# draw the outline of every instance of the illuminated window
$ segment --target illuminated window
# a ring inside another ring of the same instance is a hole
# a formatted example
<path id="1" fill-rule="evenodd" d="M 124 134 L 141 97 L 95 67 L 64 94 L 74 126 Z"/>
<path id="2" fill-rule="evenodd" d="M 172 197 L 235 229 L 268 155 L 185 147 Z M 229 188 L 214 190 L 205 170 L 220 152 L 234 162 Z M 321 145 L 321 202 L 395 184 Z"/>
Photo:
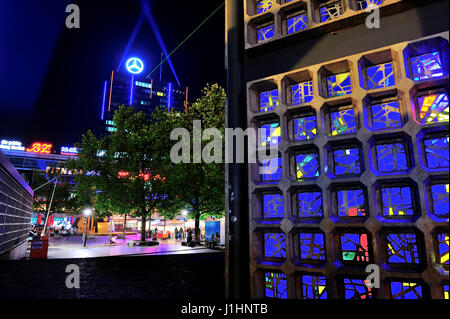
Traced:
<path id="1" fill-rule="evenodd" d="M 368 288 L 365 283 L 365 279 L 344 278 L 345 299 L 369 299 L 373 298 L 372 288 Z"/>
<path id="2" fill-rule="evenodd" d="M 306 116 L 297 118 L 296 117 L 293 121 L 294 125 L 294 140 L 296 141 L 314 139 L 316 136 L 317 132 L 316 121 L 316 117 L 314 116 Z"/>
<path id="3" fill-rule="evenodd" d="M 440 218 L 449 218 L 449 184 L 437 184 L 431 186 L 432 201 L 433 213 L 436 216 Z"/>
<path id="4" fill-rule="evenodd" d="M 265 159 L 261 160 L 261 168 L 262 182 L 265 183 L 277 182 L 282 176 L 282 158 L 278 157 L 278 158 Z"/>
<path id="5" fill-rule="evenodd" d="M 274 26 L 273 24 L 269 24 L 271 25 L 261 27 L 257 29 L 257 32 L 258 42 L 261 42 L 269 39 L 273 37 L 274 35 Z"/>
<path id="6" fill-rule="evenodd" d="M 319 155 L 316 153 L 311 153 L 309 154 L 300 154 L 296 155 L 296 176 L 297 180 L 311 179 L 319 177 L 320 172 L 319 171 Z"/>
<path id="7" fill-rule="evenodd" d="M 307 25 L 307 14 L 303 13 L 287 19 L 287 30 L 288 34 L 300 31 L 306 29 Z"/>
<path id="8" fill-rule="evenodd" d="M 276 123 L 265 124 L 261 125 L 261 146 L 263 147 L 276 146 L 281 140 L 281 132 L 280 125 L 278 122 Z"/>
<path id="9" fill-rule="evenodd" d="M 366 216 L 365 201 L 364 191 L 360 189 L 353 190 L 350 189 L 346 190 L 337 190 L 338 212 L 338 217 L 351 217 Z"/>
<path id="10" fill-rule="evenodd" d="M 387 188 L 382 188 L 381 190 L 382 200 L 383 216 L 388 217 L 395 217 L 410 216 L 414 215 L 413 202 L 411 191 L 410 187 L 391 187 Z"/>
<path id="11" fill-rule="evenodd" d="M 432 169 L 449 168 L 449 153 L 448 142 L 449 136 L 445 137 L 433 138 L 424 139 L 425 152 L 426 156 L 427 167 Z"/>
<path id="12" fill-rule="evenodd" d="M 342 110 L 333 112 L 332 111 L 330 115 L 331 127 L 331 136 L 339 135 L 350 134 L 356 133 L 357 129 L 356 122 L 355 111 L 352 107 L 351 109 Z"/>
<path id="13" fill-rule="evenodd" d="M 325 260 L 325 248 L 324 235 L 321 233 L 303 233 L 303 232 L 299 234 L 300 248 L 300 259 L 303 260 L 318 261 Z"/>
<path id="14" fill-rule="evenodd" d="M 307 81 L 301 83 L 295 84 L 291 86 L 292 94 L 292 104 L 294 105 L 298 105 L 311 102 L 313 99 L 313 86 L 312 81 Z"/>
<path id="15" fill-rule="evenodd" d="M 449 270 L 449 234 L 447 233 L 439 233 L 437 236 L 438 251 L 437 262 L 439 264 L 447 271 Z"/>
<path id="16" fill-rule="evenodd" d="M 368 8 L 369 4 L 381 5 L 383 1 L 384 0 L 357 0 L 357 9 L 359 10 L 363 10 L 367 8 Z"/>
<path id="17" fill-rule="evenodd" d="M 392 300 L 393 299 L 422 299 L 423 295 L 423 286 L 418 283 L 413 282 L 397 281 L 392 281 L 390 285 L 390 291 Z"/>
<path id="18" fill-rule="evenodd" d="M 419 108 L 419 119 L 420 124 L 425 124 L 443 122 L 448 122 L 449 118 L 448 99 L 448 95 L 445 93 L 436 94 L 419 97 L 417 100 Z"/>
<path id="19" fill-rule="evenodd" d="M 367 89 L 376 89 L 395 85 L 395 81 L 393 65 L 390 61 L 390 63 L 386 63 L 369 67 L 366 69 L 367 79 L 366 86 L 367 84 Z"/>
<path id="20" fill-rule="evenodd" d="M 401 115 L 400 110 L 399 103 L 398 101 L 390 102 L 372 105 L 371 109 L 373 128 L 376 129 L 388 129 L 392 128 L 401 127 L 402 123 Z"/>
<path id="21" fill-rule="evenodd" d="M 302 299 L 327 299 L 326 277 L 318 275 L 301 275 L 298 280 L 298 286 L 300 290 Z"/>
<path id="22" fill-rule="evenodd" d="M 350 72 L 345 72 L 347 73 L 343 73 L 335 75 L 330 76 L 327 78 L 328 90 L 328 97 L 335 97 L 339 96 L 348 95 L 352 93 L 351 82 Z"/>
<path id="23" fill-rule="evenodd" d="M 273 0 L 262 0 L 256 2 L 256 14 L 264 13 L 271 9 L 273 4 Z"/>
<path id="24" fill-rule="evenodd" d="M 325 22 L 336 18 L 343 14 L 343 6 L 342 1 L 338 1 L 321 7 L 320 10 L 320 22 Z"/>
<path id="25" fill-rule="evenodd" d="M 368 235 L 364 233 L 360 234 L 354 233 L 345 233 L 340 235 L 341 260 L 344 262 L 350 262 L 365 263 L 369 262 L 369 252 Z"/>
<path id="26" fill-rule="evenodd" d="M 277 106 L 279 102 L 279 98 L 278 91 L 277 89 L 273 89 L 275 90 L 265 91 L 260 93 L 260 112 L 266 112 L 274 110 Z"/>
<path id="27" fill-rule="evenodd" d="M 264 256 L 265 258 L 269 258 L 284 259 L 286 256 L 286 244 L 285 237 L 284 233 L 264 233 Z"/>
<path id="28" fill-rule="evenodd" d="M 268 298 L 287 299 L 287 281 L 285 273 L 271 272 L 265 272 L 265 297 Z"/>
<path id="29" fill-rule="evenodd" d="M 316 218 L 323 217 L 322 198 L 321 192 L 299 192 L 297 196 L 298 196 L 298 218 Z"/>
<path id="30" fill-rule="evenodd" d="M 395 143 L 391 144 L 385 144 L 377 145 L 376 148 L 378 171 L 383 172 L 399 172 L 406 171 L 408 168 L 407 157 L 405 147 L 402 143 Z"/>
<path id="31" fill-rule="evenodd" d="M 283 195 L 281 194 L 264 194 L 263 197 L 263 220 L 282 219 L 284 216 L 284 206 Z"/>
<path id="32" fill-rule="evenodd" d="M 335 174 L 339 176 L 344 175 L 348 175 L 361 173 L 361 162 L 359 150 L 358 148 L 350 148 L 348 149 L 341 149 L 333 151 L 334 164 L 334 168 Z"/>
<path id="33" fill-rule="evenodd" d="M 450 285 L 446 284 L 444 285 L 443 286 L 443 291 L 444 295 L 443 297 L 448 300 L 449 298 L 449 286 Z"/>
<path id="34" fill-rule="evenodd" d="M 418 249 L 417 238 L 416 234 L 412 233 L 391 233 L 386 236 L 387 242 L 387 259 L 388 263 L 395 264 L 419 264 L 419 256 Z"/>
<path id="35" fill-rule="evenodd" d="M 441 57 L 439 52 L 431 52 L 433 53 L 428 53 L 413 57 L 410 58 L 410 64 L 412 76 L 415 82 L 416 81 L 426 80 L 430 79 L 437 78 L 444 76 L 444 69 L 443 69 Z"/>

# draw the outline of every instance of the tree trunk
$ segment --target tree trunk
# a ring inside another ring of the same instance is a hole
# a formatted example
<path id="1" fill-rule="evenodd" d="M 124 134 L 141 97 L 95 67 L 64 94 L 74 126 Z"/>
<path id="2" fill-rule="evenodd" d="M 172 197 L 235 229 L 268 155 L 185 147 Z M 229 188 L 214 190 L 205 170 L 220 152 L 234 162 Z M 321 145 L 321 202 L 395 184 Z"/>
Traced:
<path id="1" fill-rule="evenodd" d="M 200 212 L 199 201 L 199 197 L 197 197 L 193 206 L 194 210 L 195 222 L 195 240 L 199 241 L 200 239 L 200 229 L 199 225 L 200 221 Z"/>
<path id="2" fill-rule="evenodd" d="M 146 242 L 146 217 L 144 214 L 141 219 L 141 242 L 144 243 Z"/>
<path id="3" fill-rule="evenodd" d="M 124 238 L 126 241 L 126 226 L 127 218 L 127 214 L 125 214 L 124 219 L 123 228 L 123 232 Z"/>

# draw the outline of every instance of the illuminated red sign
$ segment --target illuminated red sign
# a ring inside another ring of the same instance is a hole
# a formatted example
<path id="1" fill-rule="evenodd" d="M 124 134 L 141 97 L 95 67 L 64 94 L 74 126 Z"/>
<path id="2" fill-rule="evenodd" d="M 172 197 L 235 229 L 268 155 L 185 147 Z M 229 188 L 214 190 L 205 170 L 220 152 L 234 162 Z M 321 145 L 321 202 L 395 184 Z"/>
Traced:
<path id="1" fill-rule="evenodd" d="M 153 181 L 159 180 L 163 180 L 163 181 L 167 178 L 163 177 L 161 179 L 161 176 L 159 174 L 152 177 L 153 176 L 149 173 L 140 173 L 138 176 L 139 178 L 145 180 L 143 181 L 147 182 L 151 179 L 155 180 Z M 125 171 L 119 171 L 118 174 L 118 178 L 126 178 L 130 176 L 130 173 Z M 133 179 L 131 176 L 130 179 Z"/>
<path id="2" fill-rule="evenodd" d="M 26 152 L 38 153 L 49 154 L 51 153 L 51 150 L 53 146 L 52 144 L 36 142 L 34 143 L 33 143 L 31 147 L 26 149 Z"/>

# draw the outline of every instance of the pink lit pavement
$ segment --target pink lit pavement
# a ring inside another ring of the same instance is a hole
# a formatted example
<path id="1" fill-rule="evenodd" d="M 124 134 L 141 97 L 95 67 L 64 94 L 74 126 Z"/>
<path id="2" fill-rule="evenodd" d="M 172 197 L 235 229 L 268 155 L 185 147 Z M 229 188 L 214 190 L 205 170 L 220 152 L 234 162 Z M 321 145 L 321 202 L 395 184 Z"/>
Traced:
<path id="1" fill-rule="evenodd" d="M 159 241 L 159 245 L 146 247 L 138 247 L 140 246 L 129 247 L 126 242 L 129 241 L 138 241 L 141 235 L 126 235 L 126 241 L 123 239 L 117 239 L 115 245 L 109 245 L 109 236 L 97 236 L 87 240 L 87 247 L 82 247 L 82 236 L 72 236 L 55 238 L 51 237 L 48 254 L 48 259 L 90 258 L 114 256 L 139 255 L 157 255 L 180 254 L 205 253 L 218 252 L 215 250 L 209 249 L 202 246 L 191 248 L 181 245 L 181 241 L 172 239 Z"/>

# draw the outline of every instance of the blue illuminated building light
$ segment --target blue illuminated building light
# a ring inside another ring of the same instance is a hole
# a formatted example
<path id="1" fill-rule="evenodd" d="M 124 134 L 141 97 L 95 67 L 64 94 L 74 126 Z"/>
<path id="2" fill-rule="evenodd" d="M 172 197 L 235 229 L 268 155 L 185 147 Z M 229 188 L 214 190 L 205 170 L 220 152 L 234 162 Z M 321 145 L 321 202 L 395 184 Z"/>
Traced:
<path id="1" fill-rule="evenodd" d="M 167 103 L 167 109 L 169 112 L 172 106 L 172 83 L 169 82 L 168 85 Z"/>
<path id="2" fill-rule="evenodd" d="M 105 103 L 106 97 L 107 85 L 107 81 L 105 81 L 104 84 L 103 98 L 102 102 L 101 115 L 101 119 L 103 122 L 104 118 Z"/>
<path id="3" fill-rule="evenodd" d="M 131 80 L 130 89 L 130 93 L 129 106 L 132 106 L 133 105 L 133 101 L 134 87 L 134 76 L 132 76 Z"/>

